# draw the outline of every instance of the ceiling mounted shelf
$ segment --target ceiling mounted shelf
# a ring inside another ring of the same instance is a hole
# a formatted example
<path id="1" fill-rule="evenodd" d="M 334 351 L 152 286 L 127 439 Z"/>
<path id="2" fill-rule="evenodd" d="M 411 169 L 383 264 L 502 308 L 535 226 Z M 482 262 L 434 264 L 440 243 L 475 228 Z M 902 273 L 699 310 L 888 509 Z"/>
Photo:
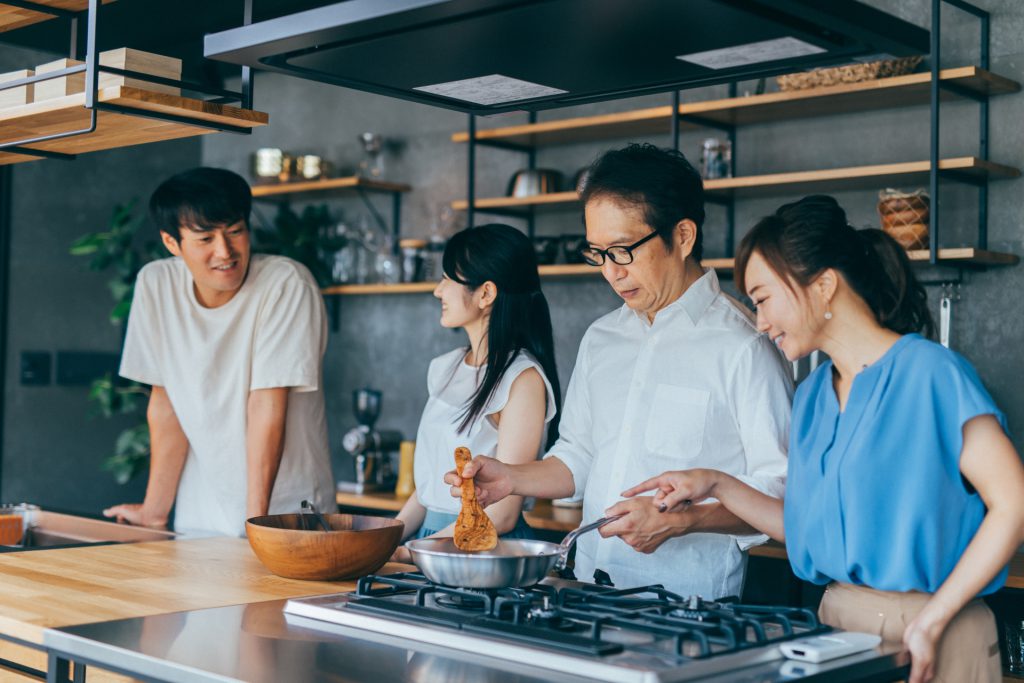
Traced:
<path id="1" fill-rule="evenodd" d="M 314 195 L 318 196 L 350 193 L 361 190 L 377 192 L 388 192 L 393 193 L 408 192 L 413 188 L 406 184 L 369 179 L 358 176 L 348 176 L 328 179 L 259 185 L 252 186 L 252 194 L 255 199 L 277 201 L 284 201 L 291 198 L 302 198 Z"/>
<path id="2" fill-rule="evenodd" d="M 989 251 L 967 247 L 941 248 L 938 255 L 939 264 L 952 267 L 979 268 L 1016 265 L 1021 259 L 1013 254 Z M 324 288 L 321 292 L 325 295 L 365 295 L 390 294 L 431 293 L 436 287 L 436 282 L 416 282 L 418 283 L 341 285 Z M 581 264 L 559 264 L 538 267 L 542 279 L 551 279 L 597 277 L 601 275 L 601 268 Z M 731 258 L 704 258 L 701 264 L 724 274 L 731 274 L 735 266 L 735 261 Z M 928 264 L 929 256 L 928 250 L 913 250 L 906 253 L 913 264 L 923 266 Z"/>
<path id="3" fill-rule="evenodd" d="M 101 106 L 107 104 L 121 108 L 121 112 L 99 109 L 97 113 L 97 128 L 94 132 L 28 145 L 24 148 L 71 155 L 217 132 L 208 126 L 213 125 L 249 129 L 268 124 L 268 115 L 262 112 L 128 87 L 119 86 L 99 89 L 96 102 Z M 90 110 L 86 109 L 84 92 L 0 110 L 0 143 L 61 132 L 89 125 Z M 0 165 L 35 158 L 0 152 Z M 174 121 L 152 118 L 152 114 L 176 117 Z"/>
<path id="4" fill-rule="evenodd" d="M 908 75 L 813 89 L 769 93 L 761 95 L 684 103 L 678 106 L 681 130 L 691 130 L 703 127 L 709 122 L 720 125 L 743 125 L 929 104 L 931 73 L 916 73 Z M 645 137 L 670 133 L 672 106 L 665 106 L 619 113 L 557 120 L 477 131 L 476 139 L 479 143 L 496 142 L 530 147 L 575 143 L 615 138 Z M 975 66 L 964 66 L 940 71 L 940 83 L 953 88 L 941 90 L 943 100 L 962 98 L 967 92 L 979 95 L 995 95 L 1019 92 L 1020 83 Z M 452 142 L 468 143 L 470 133 L 463 131 L 452 135 Z"/>
<path id="5" fill-rule="evenodd" d="M 56 18 L 59 15 L 39 12 L 3 3 L 0 3 L 0 33 L 11 31 Z M 62 14 L 68 12 L 83 12 L 88 9 L 88 0 L 31 0 L 32 4 L 53 8 Z M 108 4 L 115 0 L 101 0 L 102 4 Z"/>
<path id="6" fill-rule="evenodd" d="M 880 188 L 891 185 L 927 184 L 930 166 L 928 161 L 909 162 L 808 171 L 779 173 L 706 180 L 704 186 L 707 194 L 715 196 L 768 196 L 797 193 Z M 972 157 L 959 157 L 940 160 L 939 171 L 980 180 L 1006 179 L 1020 177 L 1020 169 Z M 477 210 L 498 209 L 514 209 L 528 207 L 562 207 L 578 203 L 576 192 L 560 192 L 521 198 L 509 197 L 481 198 L 474 203 Z M 467 200 L 457 200 L 451 203 L 454 210 L 467 210 Z"/>

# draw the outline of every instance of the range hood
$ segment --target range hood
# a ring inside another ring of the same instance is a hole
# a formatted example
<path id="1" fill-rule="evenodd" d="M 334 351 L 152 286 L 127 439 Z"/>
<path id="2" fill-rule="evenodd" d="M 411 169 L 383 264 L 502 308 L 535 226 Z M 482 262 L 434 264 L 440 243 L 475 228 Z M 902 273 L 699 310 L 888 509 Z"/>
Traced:
<path id="1" fill-rule="evenodd" d="M 205 36 L 205 57 L 476 114 L 542 109 L 774 75 L 822 65 L 928 53 L 929 31 L 852 0 L 349 0 Z"/>

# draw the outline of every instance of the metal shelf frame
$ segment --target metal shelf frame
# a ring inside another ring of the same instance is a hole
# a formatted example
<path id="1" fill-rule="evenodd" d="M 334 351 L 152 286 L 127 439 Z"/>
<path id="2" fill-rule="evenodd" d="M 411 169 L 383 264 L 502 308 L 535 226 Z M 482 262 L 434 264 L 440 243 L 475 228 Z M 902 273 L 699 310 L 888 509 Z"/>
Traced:
<path id="1" fill-rule="evenodd" d="M 988 250 L 988 180 L 940 170 L 940 117 L 941 111 L 940 90 L 944 89 L 979 103 L 979 159 L 989 161 L 989 98 L 987 94 L 979 93 L 948 83 L 943 83 L 939 77 L 941 66 L 941 20 L 943 3 L 976 17 L 979 22 L 979 66 L 987 71 L 990 65 L 990 14 L 965 0 L 931 0 L 931 15 L 930 53 L 931 61 L 930 110 L 930 166 L 929 183 L 930 205 L 929 238 L 929 264 L 938 265 L 940 221 L 939 182 L 941 178 L 974 185 L 978 188 L 978 230 L 976 247 L 980 250 Z M 961 271 L 957 283 L 964 276 Z"/>
<path id="2" fill-rule="evenodd" d="M 56 8 L 26 0 L 4 0 L 4 4 L 49 15 L 69 22 L 69 58 L 75 60 L 79 57 L 77 42 L 79 20 L 84 13 L 86 24 L 86 50 L 84 64 L 0 84 L 0 91 L 81 73 L 85 73 L 85 108 L 91 112 L 88 125 L 77 129 L 0 143 L 0 151 L 28 156 L 72 160 L 76 155 L 26 147 L 30 145 L 82 135 L 88 135 L 97 129 L 98 114 L 101 110 L 183 124 L 200 128 L 245 135 L 251 134 L 250 128 L 154 111 L 142 111 L 112 103 L 98 101 L 98 74 L 102 72 L 130 77 L 149 82 L 176 87 L 216 98 L 209 101 L 219 104 L 238 102 L 243 109 L 252 110 L 253 98 L 253 74 L 250 67 L 241 67 L 242 87 L 240 93 L 190 81 L 169 79 L 135 71 L 99 65 L 98 39 L 100 0 L 88 0 L 88 8 L 82 12 L 77 12 Z M 243 22 L 247 25 L 252 22 L 252 0 L 243 0 Z"/>
<path id="3" fill-rule="evenodd" d="M 943 4 L 978 18 L 980 27 L 979 44 L 979 66 L 988 72 L 990 64 L 990 14 L 967 0 L 931 0 L 930 65 L 931 76 L 929 104 L 929 192 L 930 196 L 929 265 L 950 268 L 939 259 L 940 216 L 939 181 L 946 180 L 972 185 L 978 188 L 978 222 L 976 248 L 982 251 L 988 250 L 988 178 L 940 169 L 941 154 L 939 137 L 941 118 L 941 91 L 945 90 L 979 103 L 979 159 L 989 161 L 989 94 L 941 80 L 941 21 Z M 535 169 L 536 145 L 477 138 L 477 116 L 470 114 L 468 135 L 467 222 L 472 226 L 477 212 L 527 218 L 529 237 L 534 237 L 534 207 L 516 208 L 481 208 L 476 206 L 475 175 L 477 145 L 522 152 L 528 155 L 528 169 Z M 731 147 L 731 172 L 736 177 L 737 149 L 737 124 L 715 121 L 704 117 L 679 114 L 680 92 L 671 92 L 672 110 L 670 137 L 672 148 L 680 150 L 680 122 L 684 121 L 726 133 Z M 715 197 L 708 195 L 707 202 L 724 206 L 727 211 L 725 245 L 726 257 L 733 257 L 735 250 L 735 200 L 731 197 Z M 957 274 L 955 278 L 941 278 L 934 283 L 959 283 L 964 277 L 963 266 L 956 266 Z M 729 84 L 729 98 L 736 97 L 736 82 Z M 529 124 L 536 123 L 536 112 L 529 112 Z"/>

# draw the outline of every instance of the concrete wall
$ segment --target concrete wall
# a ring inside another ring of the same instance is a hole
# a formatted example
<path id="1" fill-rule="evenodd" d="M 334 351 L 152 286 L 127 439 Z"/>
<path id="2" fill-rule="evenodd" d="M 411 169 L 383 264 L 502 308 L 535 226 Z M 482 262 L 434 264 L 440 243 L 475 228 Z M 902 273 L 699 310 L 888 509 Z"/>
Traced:
<path id="1" fill-rule="evenodd" d="M 21 386 L 18 378 L 19 356 L 22 350 L 119 352 L 122 330 L 107 319 L 113 303 L 106 285 L 108 274 L 88 271 L 86 258 L 69 256 L 68 247 L 79 235 L 107 228 L 114 204 L 138 198 L 143 210 L 148 196 L 164 177 L 199 163 L 198 139 L 163 143 L 85 155 L 72 162 L 49 160 L 21 164 L 14 169 L 7 367 L 4 420 L 2 494 L 4 500 L 27 500 L 54 507 L 95 512 L 118 501 L 141 500 L 146 478 L 142 475 L 126 487 L 116 484 L 109 473 L 100 470 L 100 465 L 113 451 L 116 435 L 133 422 L 125 418 L 107 420 L 94 415 L 95 407 L 86 400 L 88 386 Z"/>
<path id="2" fill-rule="evenodd" d="M 449 142 L 451 134 L 466 127 L 465 115 L 277 75 L 259 74 L 256 85 L 256 106 L 271 113 L 271 125 L 248 138 L 221 135 L 84 156 L 74 163 L 36 162 L 15 167 L 10 314 L 1 494 L 4 499 L 31 499 L 53 505 L 94 510 L 117 499 L 141 496 L 142 481 L 124 490 L 98 469 L 121 425 L 89 419 L 83 388 L 22 387 L 17 384 L 17 357 L 22 349 L 114 350 L 120 333 L 105 321 L 109 304 L 103 276 L 86 271 L 82 261 L 67 256 L 67 244 L 79 234 L 106 225 L 112 204 L 133 196 L 146 197 L 160 178 L 200 162 L 248 172 L 250 152 L 263 145 L 322 154 L 347 171 L 355 167 L 361 154 L 357 134 L 373 130 L 398 143 L 386 153 L 386 178 L 410 183 L 415 189 L 404 198 L 402 234 L 425 237 L 442 204 L 465 196 L 466 148 Z M 438 303 L 428 294 L 391 296 L 350 296 L 340 298 L 341 326 L 332 336 L 324 369 L 332 445 L 338 478 L 349 478 L 350 462 L 340 456 L 340 437 L 353 423 L 350 397 L 353 389 L 369 384 L 384 391 L 384 411 L 379 424 L 413 436 L 426 395 L 425 374 L 429 359 L 464 342 L 461 333 L 440 328 Z M 750 126 L 741 130 L 736 152 L 739 173 L 746 174 L 922 159 L 927 157 L 927 107 Z M 970 274 L 954 319 L 954 345 L 973 362 L 1009 418 L 1019 449 L 1024 447 L 1024 398 L 1019 389 L 1024 360 L 1016 349 L 1024 338 L 1024 304 L 1016 293 L 1024 284 L 1024 269 L 1015 267 Z M 554 317 L 559 369 L 563 386 L 567 384 L 580 338 L 590 322 L 619 303 L 600 278 L 544 282 Z M 1016 0 L 978 0 L 992 15 L 992 69 L 1024 82 L 1024 6 Z M 1020 181 L 1000 181 L 990 187 L 990 248 L 1024 254 L 1023 205 Z M 994 98 L 991 107 L 992 159 L 1024 167 L 1023 94 Z M 969 242 L 975 228 L 974 191 L 948 185 L 941 192 L 944 245 Z M 483 148 L 478 153 L 477 196 L 503 195 L 508 177 L 527 162 L 522 154 Z M 977 128 L 976 107 L 968 103 L 943 107 L 943 154 L 973 154 Z M 604 149 L 623 145 L 626 139 L 553 147 L 539 151 L 538 166 L 556 168 L 569 177 Z M 945 67 L 975 62 L 975 25 L 949 8 L 944 23 Z M 668 94 L 541 113 L 542 120 L 668 104 Z M 855 225 L 876 224 L 874 192 L 837 192 Z M 538 234 L 581 233 L 578 208 L 539 213 Z M 737 237 L 759 216 L 796 197 L 783 195 L 737 203 Z M 869 2 L 919 24 L 928 13 L 928 1 L 873 0 Z M 725 240 L 723 212 L 710 208 L 705 255 L 723 256 Z M 350 220 L 366 212 L 357 199 L 338 198 L 329 203 Z M 510 114 L 480 120 L 481 128 L 526 122 L 525 114 Z M 683 135 L 682 150 L 696 160 L 704 132 Z M 723 96 L 724 87 L 683 92 L 684 100 Z M 388 199 L 379 197 L 376 205 L 387 215 Z M 259 211 L 269 221 L 274 208 L 264 206 Z M 668 135 L 650 141 L 668 145 Z M 937 313 L 936 288 L 929 289 Z M 479 220 L 508 220 L 482 215 Z"/>

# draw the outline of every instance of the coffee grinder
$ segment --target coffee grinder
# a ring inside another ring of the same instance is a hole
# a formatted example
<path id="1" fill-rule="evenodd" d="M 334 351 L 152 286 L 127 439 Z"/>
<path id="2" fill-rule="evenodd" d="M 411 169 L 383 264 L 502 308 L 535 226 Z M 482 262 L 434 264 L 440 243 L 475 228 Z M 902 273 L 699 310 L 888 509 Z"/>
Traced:
<path id="1" fill-rule="evenodd" d="M 368 388 L 362 388 L 353 392 L 353 409 L 358 426 L 349 430 L 344 436 L 342 442 L 343 448 L 353 457 L 355 464 L 355 481 L 351 482 L 343 481 L 338 483 L 338 490 L 359 494 L 374 492 L 393 491 L 396 483 L 396 472 L 392 462 L 392 454 L 398 451 L 403 437 L 400 432 L 392 430 L 375 430 L 375 424 L 380 414 L 382 399 L 382 392 Z"/>

